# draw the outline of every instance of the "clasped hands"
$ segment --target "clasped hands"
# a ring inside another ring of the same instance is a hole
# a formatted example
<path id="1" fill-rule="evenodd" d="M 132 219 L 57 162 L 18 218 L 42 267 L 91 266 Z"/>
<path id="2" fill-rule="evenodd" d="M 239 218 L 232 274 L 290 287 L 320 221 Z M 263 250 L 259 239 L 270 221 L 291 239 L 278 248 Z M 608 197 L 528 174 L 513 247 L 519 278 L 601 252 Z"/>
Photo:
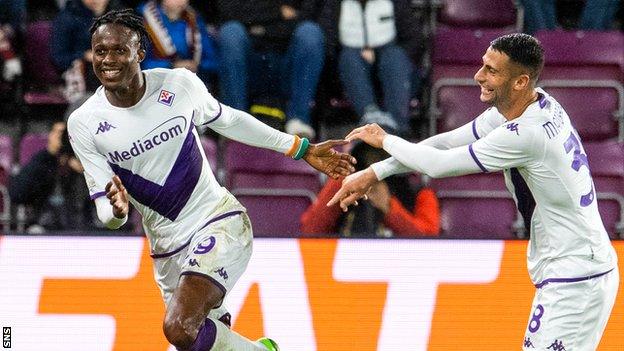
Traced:
<path id="1" fill-rule="evenodd" d="M 339 190 L 327 204 L 328 207 L 338 204 L 345 213 L 349 206 L 358 204 L 358 200 L 362 199 L 366 200 L 371 187 L 379 181 L 372 168 L 369 167 L 361 171 L 352 174 L 345 177 Z M 357 128 L 350 132 L 344 139 L 349 142 L 356 140 L 360 140 L 375 148 L 382 148 L 384 139 L 388 135 L 378 124 L 367 124 L 367 125 Z"/>

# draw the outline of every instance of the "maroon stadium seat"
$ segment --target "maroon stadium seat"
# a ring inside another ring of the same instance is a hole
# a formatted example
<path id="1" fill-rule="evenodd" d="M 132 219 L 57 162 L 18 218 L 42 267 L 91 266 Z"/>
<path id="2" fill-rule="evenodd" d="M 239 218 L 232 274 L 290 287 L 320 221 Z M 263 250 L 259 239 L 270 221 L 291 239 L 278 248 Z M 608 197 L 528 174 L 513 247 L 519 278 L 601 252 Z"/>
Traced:
<path id="1" fill-rule="evenodd" d="M 620 32 L 542 31 L 535 34 L 545 48 L 545 66 L 538 85 L 542 87 L 560 102 L 577 128 L 584 141 L 599 141 L 617 137 L 619 141 L 624 141 L 624 126 L 622 122 L 624 118 L 624 34 Z"/>
<path id="2" fill-rule="evenodd" d="M 47 147 L 48 139 L 48 133 L 27 133 L 21 138 L 19 146 L 19 164 L 23 166 L 27 164 L 34 155 L 41 150 L 45 149 Z"/>
<path id="3" fill-rule="evenodd" d="M 302 161 L 296 161 L 274 151 L 252 147 L 236 142 L 229 142 L 226 147 L 225 166 L 226 183 L 228 188 L 247 208 L 251 219 L 255 234 L 261 236 L 291 236 L 299 234 L 299 220 L 300 216 L 315 198 L 320 188 L 319 173 Z"/>
<path id="4" fill-rule="evenodd" d="M 615 141 L 610 142 L 590 143 L 584 143 L 597 194 L 599 208 L 603 222 L 611 238 L 624 238 L 624 145 Z"/>
<path id="5" fill-rule="evenodd" d="M 200 136 L 200 138 L 203 150 L 212 170 L 216 175 L 218 163 L 217 158 L 217 144 L 215 140 L 211 138 L 204 136 Z"/>
<path id="6" fill-rule="evenodd" d="M 440 201 L 442 233 L 440 237 L 449 238 L 507 239 L 513 239 L 523 236 L 524 231 L 522 221 L 518 213 L 514 202 L 510 194 L 505 187 L 502 172 L 487 174 L 476 174 L 457 177 L 435 179 L 431 180 L 431 186 L 435 189 Z"/>
<path id="7" fill-rule="evenodd" d="M 8 232 L 10 223 L 10 200 L 7 187 L 13 162 L 13 150 L 11 137 L 6 135 L 0 135 L 0 228 L 4 233 Z"/>
<path id="8" fill-rule="evenodd" d="M 492 0 L 488 1 L 478 0 L 463 0 L 459 1 L 444 1 L 443 5 L 438 15 L 438 24 L 459 28 L 512 28 L 518 30 L 520 29 L 519 12 L 513 0 Z"/>
<path id="9" fill-rule="evenodd" d="M 23 57 L 24 61 L 25 85 L 24 102 L 29 105 L 62 105 L 67 103 L 61 92 L 60 88 L 63 83 L 60 75 L 53 63 L 51 59 L 49 46 L 52 26 L 51 21 L 35 21 L 27 25 L 25 36 L 25 48 Z"/>

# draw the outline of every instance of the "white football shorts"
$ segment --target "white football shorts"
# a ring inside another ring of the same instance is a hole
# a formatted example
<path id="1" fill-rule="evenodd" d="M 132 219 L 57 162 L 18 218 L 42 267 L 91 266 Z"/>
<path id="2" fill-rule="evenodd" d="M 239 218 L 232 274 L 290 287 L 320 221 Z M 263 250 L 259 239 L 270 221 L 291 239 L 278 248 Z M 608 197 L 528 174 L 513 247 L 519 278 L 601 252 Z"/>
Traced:
<path id="1" fill-rule="evenodd" d="M 523 350 L 584 351 L 596 350 L 601 338 L 613 308 L 619 284 L 619 273 L 617 267 L 607 273 L 590 277 L 569 279 L 552 279 L 540 284 L 535 294 L 529 319 L 523 342 Z"/>

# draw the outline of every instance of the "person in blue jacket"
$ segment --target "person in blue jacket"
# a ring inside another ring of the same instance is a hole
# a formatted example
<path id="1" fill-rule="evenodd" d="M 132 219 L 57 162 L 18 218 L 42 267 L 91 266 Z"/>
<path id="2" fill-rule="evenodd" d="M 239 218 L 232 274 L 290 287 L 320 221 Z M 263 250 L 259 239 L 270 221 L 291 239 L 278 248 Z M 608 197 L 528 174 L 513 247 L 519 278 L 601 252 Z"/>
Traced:
<path id="1" fill-rule="evenodd" d="M 188 0 L 150 0 L 139 5 L 138 11 L 143 17 L 150 39 L 145 59 L 142 63 L 142 69 L 158 68 L 186 68 L 195 73 L 207 84 L 211 85 L 214 81 L 218 66 L 217 57 L 213 40 L 209 34 L 204 20 L 190 5 Z"/>

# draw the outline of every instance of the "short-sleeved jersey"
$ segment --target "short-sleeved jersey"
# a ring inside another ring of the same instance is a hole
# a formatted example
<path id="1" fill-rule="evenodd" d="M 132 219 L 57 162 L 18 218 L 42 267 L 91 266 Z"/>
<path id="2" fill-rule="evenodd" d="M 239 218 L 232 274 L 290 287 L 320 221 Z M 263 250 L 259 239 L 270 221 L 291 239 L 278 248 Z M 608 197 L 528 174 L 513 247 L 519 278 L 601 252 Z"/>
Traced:
<path id="1" fill-rule="evenodd" d="M 156 254 L 169 252 L 183 245 L 198 228 L 205 224 L 210 217 L 215 215 L 219 204 L 225 196 L 231 196 L 228 191 L 219 185 L 214 176 L 202 149 L 195 126 L 213 122 L 222 117 L 222 105 L 209 94 L 203 83 L 192 73 L 184 69 L 155 69 L 143 71 L 147 88 L 141 100 L 132 107 L 122 108 L 111 105 L 105 95 L 105 91 L 101 86 L 82 106 L 72 113 L 68 122 L 70 141 L 85 170 L 86 181 L 92 199 L 105 195 L 105 187 L 115 173 L 120 177 L 130 196 L 130 201 L 143 217 L 143 225 L 151 244 L 152 252 Z"/>
<path id="2" fill-rule="evenodd" d="M 509 122 L 494 108 L 490 108 L 473 121 L 472 130 L 477 141 L 469 145 L 469 152 L 483 172 L 503 170 L 506 184 L 513 196 L 529 230 L 528 267 L 532 281 L 536 284 L 551 278 L 572 278 L 585 277 L 604 272 L 615 267 L 617 258 L 601 219 L 598 209 L 595 189 L 586 155 L 578 135 L 561 105 L 542 90 L 538 89 L 539 99 L 528 107 L 522 115 Z"/>

